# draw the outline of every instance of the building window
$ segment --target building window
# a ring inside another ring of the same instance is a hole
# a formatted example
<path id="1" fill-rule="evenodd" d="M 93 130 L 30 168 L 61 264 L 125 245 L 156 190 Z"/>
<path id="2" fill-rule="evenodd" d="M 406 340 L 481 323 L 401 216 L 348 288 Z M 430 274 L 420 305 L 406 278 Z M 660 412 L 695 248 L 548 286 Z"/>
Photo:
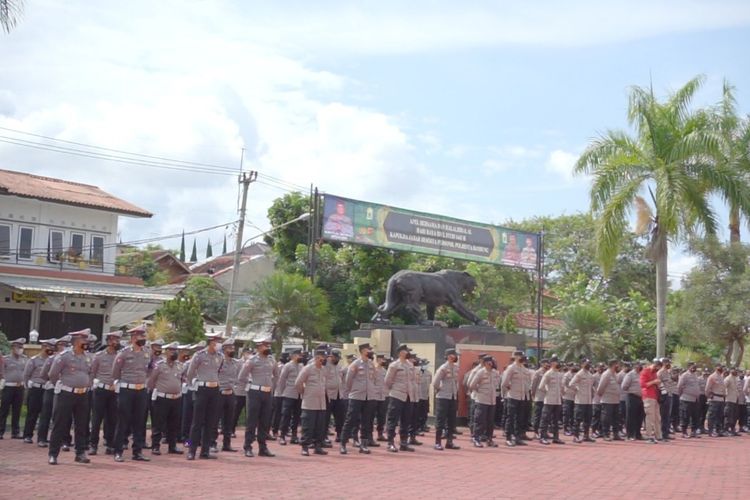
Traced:
<path id="1" fill-rule="evenodd" d="M 11 230 L 11 226 L 7 225 L 0 225 L 0 256 L 9 256 L 10 254 Z"/>
<path id="2" fill-rule="evenodd" d="M 33 229 L 28 227 L 21 227 L 19 233 L 18 258 L 21 259 L 32 259 Z"/>
<path id="3" fill-rule="evenodd" d="M 83 256 L 84 236 L 83 234 L 75 233 L 71 233 L 71 243 L 68 252 L 71 261 L 76 262 L 80 260 Z"/>
<path id="4" fill-rule="evenodd" d="M 64 235 L 62 231 L 50 230 L 49 236 L 48 253 L 48 258 L 49 262 L 59 262 L 63 255 L 63 239 Z"/>
<path id="5" fill-rule="evenodd" d="M 100 236 L 92 236 L 91 239 L 90 260 L 92 265 L 99 266 L 103 266 L 104 250 L 104 238 Z"/>

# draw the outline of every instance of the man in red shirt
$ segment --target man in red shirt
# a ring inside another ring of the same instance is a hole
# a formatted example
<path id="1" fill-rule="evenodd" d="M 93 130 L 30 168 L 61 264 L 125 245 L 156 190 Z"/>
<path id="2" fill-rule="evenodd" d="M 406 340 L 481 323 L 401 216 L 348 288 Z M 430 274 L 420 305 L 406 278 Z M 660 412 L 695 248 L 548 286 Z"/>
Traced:
<path id="1" fill-rule="evenodd" d="M 658 397 L 660 392 L 659 385 L 659 380 L 657 376 L 657 372 L 662 366 L 661 362 L 657 357 L 650 365 L 641 371 L 640 378 L 640 382 L 645 415 L 645 430 L 651 444 L 656 444 L 661 438 L 661 432 Z"/>

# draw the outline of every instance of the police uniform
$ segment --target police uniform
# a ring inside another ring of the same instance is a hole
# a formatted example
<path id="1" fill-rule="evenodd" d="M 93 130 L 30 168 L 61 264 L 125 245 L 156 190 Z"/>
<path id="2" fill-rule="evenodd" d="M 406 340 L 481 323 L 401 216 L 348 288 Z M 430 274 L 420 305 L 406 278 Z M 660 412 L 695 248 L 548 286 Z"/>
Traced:
<path id="1" fill-rule="evenodd" d="M 593 401 L 595 377 L 584 364 L 582 368 L 576 372 L 571 381 L 570 386 L 575 390 L 574 411 L 574 418 L 573 433 L 575 437 L 574 442 L 594 442 L 594 440 L 590 435 L 593 411 Z M 580 437 L 583 433 L 583 438 Z"/>
<path id="2" fill-rule="evenodd" d="M 422 360 L 419 372 L 419 412 L 418 425 L 417 429 L 418 433 L 423 433 L 427 431 L 427 421 L 429 414 L 430 404 L 430 388 L 432 380 L 432 373 L 426 368 L 427 360 Z"/>
<path id="3" fill-rule="evenodd" d="M 219 416 L 221 421 L 222 431 L 222 451 L 227 452 L 235 452 L 236 450 L 231 447 L 231 441 L 233 430 L 233 424 L 235 412 L 235 394 L 241 362 L 234 357 L 234 339 L 227 339 L 222 343 L 223 358 L 221 366 L 218 373 L 220 397 L 219 400 Z"/>
<path id="4" fill-rule="evenodd" d="M 57 458 L 65 435 L 69 430 L 72 422 L 74 426 L 75 446 L 75 461 L 81 463 L 90 463 L 85 453 L 88 428 L 89 408 L 89 402 L 88 393 L 90 389 L 92 380 L 90 376 L 91 360 L 86 352 L 76 353 L 76 343 L 87 343 L 90 329 L 69 333 L 75 345 L 56 357 L 49 372 L 49 379 L 55 386 L 56 398 L 52 429 L 52 433 L 49 444 L 49 462 L 52 466 L 57 464 Z"/>
<path id="5" fill-rule="evenodd" d="M 278 374 L 276 363 L 270 351 L 271 336 L 266 336 L 256 341 L 259 346 L 263 345 L 267 353 L 260 352 L 250 357 L 244 364 L 238 377 L 242 380 L 250 380 L 245 388 L 246 394 L 246 426 L 244 447 L 245 457 L 253 457 L 252 444 L 257 438 L 259 445 L 259 456 L 274 456 L 268 449 L 266 439 L 268 434 L 271 414 L 271 396 L 275 380 Z"/>
<path id="6" fill-rule="evenodd" d="M 323 448 L 326 437 L 326 417 L 327 413 L 326 396 L 326 378 L 330 372 L 325 369 L 327 352 L 319 349 L 315 351 L 315 359 L 301 369 L 295 380 L 295 388 L 302 398 L 301 402 L 302 456 L 308 456 L 310 447 L 314 447 L 314 453 L 320 455 L 328 454 Z"/>
<path id="7" fill-rule="evenodd" d="M 349 364 L 345 379 L 345 385 L 349 398 L 347 411 L 341 439 L 340 451 L 343 455 L 347 453 L 346 446 L 349 439 L 356 435 L 357 431 L 360 430 L 359 449 L 360 453 L 369 454 L 368 444 L 372 441 L 372 423 L 377 403 L 375 397 L 375 365 L 365 354 L 371 347 L 369 343 L 359 345 L 360 358 Z"/>
<path id="8" fill-rule="evenodd" d="M 39 416 L 42 411 L 45 381 L 42 377 L 42 370 L 46 361 L 54 351 L 54 346 L 57 339 L 46 339 L 41 342 L 42 349 L 41 353 L 31 358 L 27 363 L 25 367 L 23 377 L 24 385 L 27 389 L 27 412 L 23 435 L 25 443 L 33 444 L 33 436 Z"/>
<path id="9" fill-rule="evenodd" d="M 725 425 L 724 430 L 729 434 L 735 436 L 739 435 L 736 431 L 736 425 L 738 418 L 738 413 L 737 408 L 739 397 L 737 386 L 738 380 L 736 368 L 732 368 L 729 375 L 725 377 L 724 382 L 726 389 L 725 404 L 724 409 Z"/>
<path id="10" fill-rule="evenodd" d="M 385 382 L 386 368 L 384 367 L 385 363 L 385 359 L 383 355 L 378 355 L 376 359 L 374 377 L 374 381 L 376 406 L 374 414 L 374 420 L 376 423 L 377 437 L 376 441 L 388 441 L 384 433 L 385 429 L 387 410 L 387 404 Z M 378 444 L 370 442 L 368 446 L 374 446 Z"/>
<path id="11" fill-rule="evenodd" d="M 442 365 L 436 371 L 432 385 L 436 392 L 435 396 L 436 408 L 436 424 L 435 449 L 442 450 L 442 438 L 446 437 L 446 448 L 451 449 L 459 448 L 453 444 L 453 440 L 452 429 L 455 428 L 456 422 L 458 392 L 458 365 L 453 361 L 448 360 Z M 455 349 L 447 349 L 445 353 L 446 360 L 451 356 L 458 357 Z"/>
<path id="12" fill-rule="evenodd" d="M 67 335 L 55 341 L 55 346 L 56 352 L 47 358 L 43 366 L 40 376 L 44 383 L 43 389 L 44 389 L 42 404 L 42 409 L 39 418 L 39 425 L 37 433 L 37 442 L 38 446 L 43 448 L 48 447 L 50 423 L 51 425 L 54 403 L 54 385 L 49 380 L 49 372 L 55 357 L 65 350 L 70 339 Z M 73 436 L 68 436 L 69 440 L 64 444 L 63 451 L 69 450 L 68 445 Z"/>
<path id="13" fill-rule="evenodd" d="M 280 430 L 283 402 L 283 387 L 279 383 L 274 383 L 273 390 L 272 408 L 270 429 L 272 434 L 267 438 L 270 440 L 277 440 Z M 277 362 L 277 371 L 280 375 L 285 365 L 290 362 L 290 354 L 287 352 L 283 352 L 280 356 Z"/>
<path id="14" fill-rule="evenodd" d="M 553 443 L 562 444 L 562 442 L 559 438 L 559 428 L 558 423 L 561 417 L 562 411 L 563 375 L 554 365 L 543 375 L 540 385 L 545 392 L 544 404 L 540 429 L 541 433 L 540 443 L 545 444 L 550 444 L 548 432 L 551 426 Z M 551 363 L 559 365 L 559 361 L 552 359 Z"/>
<path id="15" fill-rule="evenodd" d="M 661 430 L 663 439 L 668 439 L 671 431 L 670 425 L 673 400 L 672 395 L 676 389 L 676 384 L 672 381 L 671 372 L 669 366 L 669 358 L 662 358 L 663 367 L 657 372 L 657 376 L 660 381 L 660 385 L 664 391 L 664 397 L 661 398 L 660 403 Z"/>
<path id="16" fill-rule="evenodd" d="M 23 347 L 26 342 L 25 337 L 11 341 L 12 353 L 4 357 L 4 375 L 5 383 L 0 400 L 0 439 L 2 439 L 6 428 L 6 423 L 9 412 L 11 415 L 11 436 L 14 440 L 23 438 L 20 431 L 20 416 L 24 398 L 24 381 L 23 376 L 25 367 L 29 360 L 23 353 Z M 16 354 L 15 350 L 20 350 L 20 353 Z"/>
<path id="17" fill-rule="evenodd" d="M 475 394 L 474 399 L 474 420 L 472 442 L 474 446 L 480 448 L 485 446 L 481 442 L 483 438 L 487 438 L 488 446 L 494 447 L 498 446 L 492 440 L 492 435 L 494 424 L 494 411 L 496 378 L 493 373 L 492 363 L 493 359 L 491 356 L 485 356 L 482 360 L 481 368 L 473 373 L 469 380 L 469 389 Z"/>
<path id="18" fill-rule="evenodd" d="M 601 376 L 597 390 L 597 394 L 600 398 L 601 404 L 601 433 L 606 441 L 613 440 L 621 440 L 619 433 L 619 414 L 620 392 L 620 385 L 617 381 L 617 374 L 614 366 L 610 366 Z"/>
<path id="19" fill-rule="evenodd" d="M 295 384 L 297 377 L 302 369 L 301 362 L 301 350 L 297 349 L 291 353 L 293 358 L 282 367 L 277 383 L 277 390 L 281 396 L 281 410 L 279 444 L 286 445 L 286 438 L 291 430 L 291 444 L 298 444 L 297 430 L 299 425 L 300 411 L 300 398 Z"/>
<path id="20" fill-rule="evenodd" d="M 642 392 L 640 384 L 640 370 L 642 367 L 639 362 L 632 370 L 626 373 L 621 384 L 621 388 L 626 395 L 626 416 L 625 421 L 626 431 L 626 435 L 629 440 L 642 440 L 641 429 L 641 425 L 645 416 L 642 397 Z"/>
<path id="21" fill-rule="evenodd" d="M 326 381 L 327 407 L 327 424 L 333 418 L 335 437 L 335 442 L 340 442 L 346 414 L 343 393 L 343 381 L 341 376 L 341 372 L 338 365 L 340 361 L 340 353 L 334 350 L 331 353 L 325 368 L 327 372 Z"/>
<path id="22" fill-rule="evenodd" d="M 573 431 L 575 406 L 575 391 L 570 387 L 570 383 L 577 372 L 572 366 L 563 374 L 563 406 L 562 410 L 563 430 L 566 435 L 571 435 Z"/>
<path id="23" fill-rule="evenodd" d="M 388 451 L 392 452 L 403 451 L 415 451 L 408 444 L 408 428 L 411 418 L 411 411 L 410 398 L 414 381 L 413 367 L 408 360 L 399 358 L 391 363 L 386 373 L 385 386 L 388 390 L 389 400 L 387 419 L 387 427 Z M 395 431 L 397 426 L 399 427 L 400 441 L 400 447 L 396 448 L 394 443 L 395 437 Z M 404 352 L 409 353 L 410 349 L 403 344 L 396 349 L 398 353 Z"/>
<path id="24" fill-rule="evenodd" d="M 180 434 L 186 448 L 190 448 L 190 435 L 193 417 L 194 397 L 196 389 L 195 384 L 187 379 L 187 373 L 195 352 L 193 352 L 190 358 L 183 362 L 182 377 L 182 393 L 181 430 Z M 205 347 L 205 340 L 190 346 L 190 350 L 194 351 Z"/>
<path id="25" fill-rule="evenodd" d="M 697 437 L 697 432 L 699 428 L 699 415 L 698 400 L 700 393 L 699 377 L 695 372 L 688 368 L 680 377 L 678 381 L 677 390 L 680 400 L 681 425 L 683 437 Z M 689 426 L 692 433 L 688 434 Z"/>
<path id="26" fill-rule="evenodd" d="M 522 353 L 515 353 L 516 361 L 509 366 L 503 373 L 502 384 L 503 388 L 507 391 L 505 400 L 506 420 L 505 424 L 506 444 L 512 446 L 523 444 L 522 440 L 525 435 L 525 430 L 526 422 L 521 420 L 521 416 L 520 407 L 526 400 L 530 391 L 530 380 L 527 376 L 527 369 L 517 361 L 523 360 Z"/>
<path id="27" fill-rule="evenodd" d="M 531 391 L 534 406 L 532 420 L 532 428 L 535 435 L 539 435 L 541 421 L 541 417 L 544 404 L 545 391 L 539 387 L 541 380 L 548 368 L 542 366 L 536 370 L 532 378 Z M 543 359 L 541 364 L 545 365 L 548 361 Z"/>
<path id="28" fill-rule="evenodd" d="M 114 446 L 115 450 L 115 462 L 124 462 L 122 453 L 124 448 L 128 432 L 132 431 L 133 441 L 132 445 L 133 461 L 150 461 L 142 454 L 142 450 L 146 445 L 146 424 L 148 400 L 146 384 L 151 367 L 151 354 L 145 347 L 145 326 L 139 326 L 128 331 L 132 338 L 139 337 L 136 341 L 144 344 L 132 344 L 122 349 L 116 356 L 113 366 L 112 377 L 116 381 L 118 394 L 117 403 L 117 421 Z"/>
<path id="29" fill-rule="evenodd" d="M 117 416 L 117 396 L 115 383 L 112 373 L 115 359 L 119 350 L 120 331 L 113 331 L 104 335 L 103 339 L 106 344 L 110 338 L 117 339 L 118 343 L 116 348 L 108 346 L 97 353 L 92 360 L 91 377 L 94 382 L 92 406 L 92 420 L 90 438 L 90 455 L 96 455 L 99 441 L 100 430 L 103 426 L 106 454 L 114 454 L 114 438 Z"/>
<path id="30" fill-rule="evenodd" d="M 194 383 L 196 387 L 194 398 L 193 415 L 190 436 L 190 444 L 187 459 L 194 460 L 199 443 L 201 447 L 200 459 L 216 458 L 209 451 L 214 437 L 213 434 L 217 426 L 220 396 L 219 387 L 219 373 L 223 363 L 223 356 L 215 346 L 212 353 L 211 342 L 219 343 L 220 338 L 219 334 L 209 334 L 207 338 L 207 347 L 197 352 L 191 361 L 187 374 L 187 380 Z"/>
<path id="31" fill-rule="evenodd" d="M 724 416 L 724 406 L 726 394 L 726 387 L 721 372 L 722 368 L 716 368 L 718 369 L 707 378 L 705 392 L 708 402 L 708 431 L 712 437 L 720 436 L 724 436 L 723 424 Z"/>

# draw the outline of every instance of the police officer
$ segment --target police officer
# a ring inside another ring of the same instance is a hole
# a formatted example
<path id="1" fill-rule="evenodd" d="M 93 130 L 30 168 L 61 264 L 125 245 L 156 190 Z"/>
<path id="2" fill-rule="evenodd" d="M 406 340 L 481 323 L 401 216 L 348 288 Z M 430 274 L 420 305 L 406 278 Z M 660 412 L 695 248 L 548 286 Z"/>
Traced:
<path id="1" fill-rule="evenodd" d="M 120 342 L 122 335 L 122 331 L 117 330 L 102 335 L 107 348 L 100 351 L 94 356 L 91 369 L 91 377 L 94 382 L 92 419 L 89 455 L 96 455 L 98 451 L 99 435 L 103 422 L 105 449 L 105 453 L 111 456 L 114 452 L 114 435 L 116 426 L 117 410 L 117 396 L 115 384 L 112 374 L 115 359 L 121 347 Z"/>
<path id="2" fill-rule="evenodd" d="M 290 354 L 290 361 L 284 365 L 281 370 L 277 384 L 277 390 L 280 394 L 282 399 L 281 409 L 281 413 L 278 443 L 281 445 L 287 445 L 286 438 L 291 429 L 291 444 L 298 444 L 297 430 L 299 423 L 300 412 L 299 401 L 299 394 L 296 387 L 296 380 L 302 368 L 302 353 L 301 349 L 295 349 Z"/>
<path id="3" fill-rule="evenodd" d="M 726 388 L 723 376 L 724 367 L 721 365 L 717 365 L 715 371 L 707 378 L 705 392 L 708 402 L 708 430 L 711 437 L 721 437 L 726 436 L 723 429 L 724 405 L 726 394 Z"/>
<path id="4" fill-rule="evenodd" d="M 492 434 L 494 425 L 495 383 L 497 380 L 493 373 L 493 360 L 492 356 L 487 355 L 482 359 L 481 368 L 473 373 L 469 380 L 469 389 L 475 393 L 474 415 L 473 416 L 474 421 L 473 430 L 472 443 L 474 447 L 481 448 L 485 446 L 482 443 L 482 438 L 487 436 L 487 445 L 490 447 L 497 447 L 492 438 Z"/>
<path id="5" fill-rule="evenodd" d="M 47 359 L 54 354 L 54 346 L 57 339 L 47 339 L 41 341 L 41 350 L 39 354 L 31 358 L 26 364 L 23 375 L 24 385 L 27 389 L 27 412 L 23 435 L 25 444 L 33 444 L 33 438 L 34 432 L 39 416 L 42 411 L 45 381 L 42 377 L 42 370 Z"/>
<path id="6" fill-rule="evenodd" d="M 5 431 L 8 414 L 11 413 L 11 435 L 12 439 L 22 439 L 20 428 L 20 417 L 24 396 L 24 381 L 23 376 L 26 364 L 29 361 L 27 356 L 23 354 L 25 341 L 25 337 L 11 341 L 11 353 L 4 357 L 4 375 L 5 383 L 0 400 L 0 439 L 2 439 Z"/>
<path id="7" fill-rule="evenodd" d="M 309 457 L 309 448 L 313 446 L 315 455 L 328 455 L 323 448 L 326 437 L 326 377 L 330 372 L 325 369 L 327 353 L 324 349 L 316 349 L 313 361 L 305 366 L 296 377 L 295 382 L 297 391 L 302 397 L 301 405 L 302 449 L 301 454 Z"/>
<path id="8" fill-rule="evenodd" d="M 435 374 L 432 385 L 435 391 L 436 413 L 436 421 L 435 450 L 443 450 L 442 437 L 446 438 L 446 449 L 460 449 L 453 442 L 452 430 L 455 426 L 457 410 L 458 390 L 458 355 L 455 349 L 450 348 L 445 351 L 446 362 L 439 367 Z"/>
<path id="9" fill-rule="evenodd" d="M 680 400 L 680 408 L 682 435 L 683 438 L 694 438 L 701 437 L 697 434 L 699 427 L 699 417 L 698 398 L 700 394 L 699 378 L 696 372 L 697 368 L 695 362 L 687 362 L 688 369 L 680 376 L 678 381 L 677 390 Z M 688 427 L 691 427 L 691 433 L 688 435 Z"/>
<path id="10" fill-rule="evenodd" d="M 39 418 L 39 425 L 37 441 L 38 446 L 42 448 L 48 447 L 48 442 L 50 425 L 52 418 L 54 398 L 54 385 L 49 380 L 49 371 L 56 356 L 63 352 L 67 347 L 71 337 L 67 335 L 55 341 L 55 352 L 47 358 L 42 369 L 41 377 L 44 382 L 44 391 L 41 414 Z M 68 440 L 63 443 L 63 451 L 69 451 Z"/>
<path id="11" fill-rule="evenodd" d="M 569 385 L 575 390 L 574 411 L 574 443 L 591 442 L 596 442 L 590 435 L 593 411 L 593 398 L 595 391 L 594 387 L 595 377 L 591 372 L 592 366 L 590 359 L 583 359 L 582 366 L 575 374 Z M 583 438 L 580 437 L 583 432 Z"/>
<path id="12" fill-rule="evenodd" d="M 672 396 L 676 391 L 676 383 L 672 380 L 671 367 L 671 360 L 665 357 L 661 359 L 662 364 L 662 368 L 657 372 L 657 376 L 660 381 L 660 388 L 664 391 L 663 395 L 660 399 L 660 413 L 661 423 L 662 441 L 666 441 L 674 438 L 669 435 L 671 431 L 670 425 L 673 399 Z"/>
<path id="13" fill-rule="evenodd" d="M 220 334 L 216 333 L 206 334 L 207 340 L 206 348 L 197 352 L 191 361 L 187 374 L 187 381 L 195 383 L 196 389 L 194 396 L 193 416 L 190 435 L 190 445 L 187 456 L 187 460 L 194 460 L 199 443 L 201 447 L 201 452 L 199 456 L 202 459 L 215 459 L 217 456 L 210 454 L 210 446 L 213 439 L 213 433 L 217 426 L 220 393 L 219 388 L 219 378 L 218 374 L 223 361 L 218 346 L 221 340 Z"/>
<path id="14" fill-rule="evenodd" d="M 271 353 L 272 336 L 268 335 L 256 340 L 257 353 L 249 358 L 244 364 L 239 375 L 240 380 L 251 380 L 245 387 L 247 396 L 246 401 L 246 426 L 244 448 L 245 457 L 253 457 L 252 444 L 257 438 L 259 445 L 259 456 L 274 457 L 268 448 L 266 440 L 268 435 L 271 413 L 271 395 L 275 380 L 278 375 L 278 369 Z"/>
<path id="15" fill-rule="evenodd" d="M 146 382 L 151 368 L 151 353 L 144 349 L 146 342 L 146 325 L 140 325 L 128 331 L 130 338 L 130 345 L 124 348 L 116 355 L 113 367 L 112 376 L 117 382 L 118 397 L 117 402 L 118 413 L 114 445 L 115 451 L 114 462 L 124 462 L 123 451 L 128 431 L 132 430 L 133 439 L 132 450 L 132 460 L 147 462 L 151 460 L 142 454 L 142 450 L 146 445 L 146 423 L 148 399 L 146 388 Z"/>
<path id="16" fill-rule="evenodd" d="M 540 437 L 539 430 L 540 432 L 541 417 L 544 404 L 544 400 L 545 394 L 544 389 L 540 390 L 540 382 L 545 373 L 549 368 L 549 359 L 541 359 L 540 366 L 535 372 L 532 378 L 531 393 L 534 404 L 532 422 L 532 427 L 536 438 Z"/>
<path id="17" fill-rule="evenodd" d="M 550 369 L 544 375 L 540 383 L 540 387 L 544 390 L 545 394 L 541 425 L 540 429 L 541 433 L 540 443 L 546 445 L 550 444 L 548 432 L 551 426 L 552 432 L 552 443 L 559 444 L 565 444 L 559 437 L 559 427 L 558 423 L 561 419 L 562 409 L 563 375 L 560 371 L 560 362 L 556 355 L 550 358 Z"/>
<path id="18" fill-rule="evenodd" d="M 520 420 L 521 416 L 519 411 L 521 406 L 527 398 L 527 394 L 530 390 L 530 380 L 527 381 L 527 370 L 524 365 L 524 359 L 525 357 L 521 351 L 514 351 L 514 362 L 503 372 L 502 384 L 503 388 L 507 391 L 505 400 L 506 414 L 505 435 L 506 433 L 506 445 L 512 447 L 519 445 L 527 445 L 523 441 L 525 434 L 526 422 Z"/>
<path id="19" fill-rule="evenodd" d="M 220 394 L 219 413 L 222 425 L 222 437 L 223 441 L 221 450 L 224 452 L 236 452 L 237 450 L 231 447 L 231 442 L 235 410 L 235 391 L 238 381 L 238 377 L 241 366 L 241 362 L 235 358 L 235 344 L 233 339 L 227 339 L 222 344 L 223 362 L 218 373 Z"/>
<path id="20" fill-rule="evenodd" d="M 190 434 L 192 425 L 194 401 L 194 395 L 197 388 L 195 384 L 187 379 L 187 375 L 191 362 L 192 358 L 197 350 L 205 348 L 206 344 L 205 340 L 189 346 L 189 352 L 184 353 L 187 357 L 183 362 L 182 372 L 183 394 L 182 400 L 181 423 L 181 436 L 186 448 L 190 448 Z"/>
<path id="21" fill-rule="evenodd" d="M 427 422 L 429 414 L 430 404 L 430 389 L 432 381 L 432 374 L 427 366 L 430 362 L 426 359 L 422 359 L 419 368 L 418 378 L 419 384 L 419 412 L 418 427 L 417 431 L 419 435 L 424 435 L 424 433 L 428 431 Z"/>
<path id="22" fill-rule="evenodd" d="M 397 347 L 398 359 L 391 363 L 386 373 L 385 386 L 389 392 L 389 403 L 387 416 L 388 452 L 406 451 L 413 452 L 414 448 L 408 445 L 408 428 L 411 417 L 410 395 L 414 393 L 412 387 L 415 383 L 413 368 L 409 360 L 410 350 L 407 345 L 402 344 Z M 394 443 L 395 439 L 395 428 L 399 426 L 400 447 L 396 448 Z"/>
<path id="23" fill-rule="evenodd" d="M 272 434 L 266 439 L 273 441 L 277 440 L 279 436 L 284 399 L 282 395 L 284 388 L 280 383 L 275 383 L 272 402 L 272 412 L 270 428 Z M 290 362 L 291 356 L 290 352 L 282 352 L 280 355 L 276 365 L 279 375 L 282 372 L 285 365 Z"/>
<path id="24" fill-rule="evenodd" d="M 633 369 L 626 373 L 622 381 L 621 386 L 622 391 L 626 394 L 626 416 L 625 420 L 626 426 L 626 436 L 629 441 L 638 440 L 642 440 L 641 429 L 644 413 L 641 387 L 640 384 L 640 376 L 643 366 L 641 362 L 637 362 L 633 364 Z"/>
<path id="25" fill-rule="evenodd" d="M 574 421 L 575 397 L 575 390 L 571 389 L 570 383 L 578 370 L 576 365 L 574 363 L 570 363 L 563 375 L 563 409 L 562 407 L 563 430 L 565 435 L 572 435 L 572 430 Z"/>
<path id="26" fill-rule="evenodd" d="M 368 445 L 372 439 L 372 422 L 377 402 L 375 396 L 376 389 L 374 380 L 375 376 L 375 367 L 372 360 L 374 356 L 371 345 L 367 342 L 358 346 L 359 358 L 351 362 L 348 367 L 345 380 L 345 384 L 349 397 L 347 412 L 340 445 L 340 454 L 347 454 L 346 446 L 349 439 L 360 429 L 359 444 L 359 453 L 370 454 Z"/>
<path id="27" fill-rule="evenodd" d="M 373 422 L 376 421 L 377 439 L 368 443 L 368 447 L 379 447 L 381 441 L 388 441 L 384 435 L 387 411 L 387 405 L 385 384 L 385 380 L 387 361 L 384 354 L 377 354 L 375 362 L 374 384 L 376 405 L 375 409 Z"/>
<path id="28" fill-rule="evenodd" d="M 340 353 L 337 349 L 333 349 L 328 356 L 327 362 L 325 368 L 327 373 L 326 380 L 327 406 L 327 425 L 333 417 L 335 436 L 335 441 L 340 442 L 345 418 L 346 414 L 343 396 L 343 382 L 339 365 L 341 357 Z"/>
<path id="29" fill-rule="evenodd" d="M 177 448 L 177 436 L 179 429 L 182 393 L 182 365 L 178 359 L 178 345 L 176 341 L 162 347 L 166 352 L 166 357 L 158 361 L 151 372 L 147 384 L 148 388 L 151 392 L 152 406 L 152 421 L 151 450 L 153 455 L 161 455 L 160 446 L 164 436 L 168 445 L 168 454 L 180 454 L 184 452 Z"/>
<path id="30" fill-rule="evenodd" d="M 737 388 L 738 380 L 738 371 L 736 367 L 730 367 L 729 374 L 725 377 L 724 382 L 726 388 L 726 392 L 724 410 L 724 414 L 725 420 L 724 429 L 727 434 L 731 436 L 740 436 L 736 431 L 737 415 L 738 414 L 737 405 L 739 397 Z"/>
<path id="31" fill-rule="evenodd" d="M 600 398 L 601 404 L 601 433 L 605 441 L 622 440 L 619 434 L 619 414 L 620 392 L 620 385 L 617 381 L 617 373 L 619 366 L 619 360 L 610 360 L 608 363 L 608 368 L 601 376 L 597 389 L 597 394 Z"/>
<path id="32" fill-rule="evenodd" d="M 57 465 L 57 460 L 63 439 L 73 423 L 75 440 L 75 462 L 87 464 L 91 461 L 86 455 L 86 443 L 88 428 L 89 406 L 88 394 L 92 381 L 90 376 L 91 360 L 86 353 L 90 329 L 69 333 L 73 344 L 72 348 L 56 357 L 49 372 L 49 381 L 56 385 L 56 397 L 51 439 L 49 445 L 49 455 L 48 464 Z"/>

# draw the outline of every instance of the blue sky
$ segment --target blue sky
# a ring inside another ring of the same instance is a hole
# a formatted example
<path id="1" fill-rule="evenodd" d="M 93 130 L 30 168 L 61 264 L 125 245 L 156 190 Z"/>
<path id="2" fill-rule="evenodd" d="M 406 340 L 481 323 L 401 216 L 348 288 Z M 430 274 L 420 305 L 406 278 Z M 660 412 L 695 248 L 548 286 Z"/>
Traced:
<path id="1" fill-rule="evenodd" d="M 13 33 L 0 36 L 0 126 L 63 139 L 185 160 L 237 166 L 242 147 L 246 149 L 245 166 L 297 185 L 315 184 L 330 193 L 486 222 L 587 210 L 587 179 L 571 177 L 570 167 L 592 136 L 607 128 L 624 127 L 628 86 L 650 84 L 661 94 L 700 73 L 707 77 L 697 105 L 718 101 L 723 77 L 736 85 L 740 111 L 750 113 L 750 69 L 745 49 L 750 46 L 750 3 L 741 1 L 684 1 L 464 2 L 346 2 L 166 1 L 98 2 L 40 0 L 26 3 L 26 13 Z M 0 143 L 0 166 L 96 184 L 157 214 L 150 220 L 124 220 L 122 240 L 196 229 L 236 219 L 237 183 L 233 177 L 154 170 L 56 154 Z M 285 189 L 269 181 L 250 188 L 249 234 L 268 227 L 264 211 Z M 690 267 L 692 259 L 676 251 L 670 272 L 677 275 Z M 231 228 L 199 236 L 201 250 L 209 236 L 216 245 Z"/>

